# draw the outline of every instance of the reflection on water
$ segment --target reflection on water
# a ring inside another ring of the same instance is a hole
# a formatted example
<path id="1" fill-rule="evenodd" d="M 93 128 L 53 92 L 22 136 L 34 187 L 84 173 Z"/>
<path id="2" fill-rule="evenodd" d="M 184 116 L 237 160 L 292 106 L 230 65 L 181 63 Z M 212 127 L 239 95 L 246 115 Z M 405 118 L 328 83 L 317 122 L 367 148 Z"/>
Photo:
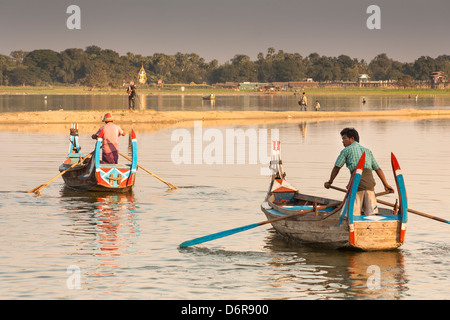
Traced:
<path id="1" fill-rule="evenodd" d="M 297 97 L 293 94 L 281 95 L 223 95 L 216 96 L 216 100 L 203 100 L 201 95 L 187 95 L 139 95 L 136 103 L 139 110 L 173 111 L 178 110 L 247 110 L 282 111 L 299 110 Z M 127 95 L 4 95 L 0 95 L 0 112 L 13 112 L 59 110 L 128 110 Z M 381 110 L 412 109 L 450 109 L 450 96 L 419 96 L 417 100 L 405 95 L 373 95 L 365 97 L 360 96 L 328 95 L 319 95 L 309 95 L 310 101 L 320 101 L 321 111 L 358 111 Z M 308 111 L 313 111 L 314 104 L 308 106 Z M 366 104 L 361 102 L 365 98 Z"/>
<path id="2" fill-rule="evenodd" d="M 265 248 L 273 253 L 272 260 L 269 264 L 272 270 L 271 281 L 271 286 L 275 289 L 286 291 L 286 299 L 310 299 L 401 299 L 407 289 L 405 274 L 404 258 L 401 250 L 373 252 L 366 252 L 339 250 L 330 250 L 286 242 L 282 237 L 277 235 L 272 230 L 267 238 Z"/>
<path id="3" fill-rule="evenodd" d="M 115 274 L 117 269 L 124 268 L 127 264 L 118 260 L 119 257 L 133 253 L 137 238 L 140 232 L 138 223 L 136 222 L 135 211 L 138 207 L 132 192 L 123 194 L 92 192 L 93 193 L 73 191 L 63 186 L 61 193 L 61 202 L 64 204 L 63 208 L 72 220 L 69 231 L 74 237 L 89 238 L 88 242 L 80 242 L 88 244 L 88 248 L 83 246 L 77 249 L 77 254 L 88 255 L 92 255 L 97 258 L 96 260 L 98 264 L 93 270 L 92 275 L 97 276 L 110 276 Z"/>

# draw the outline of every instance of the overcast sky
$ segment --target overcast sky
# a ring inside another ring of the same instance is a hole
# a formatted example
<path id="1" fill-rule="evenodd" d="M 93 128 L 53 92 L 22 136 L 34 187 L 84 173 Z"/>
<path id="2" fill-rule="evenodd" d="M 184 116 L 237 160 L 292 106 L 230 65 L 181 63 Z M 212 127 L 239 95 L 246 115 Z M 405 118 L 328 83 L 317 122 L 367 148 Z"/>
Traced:
<path id="1" fill-rule="evenodd" d="M 450 0 L 220 0 L 41 0 L 37 1 L 11 0 L 0 0 L 0 54 L 8 55 L 14 50 L 50 49 L 60 51 L 70 48 L 85 48 L 90 45 L 96 45 L 104 49 L 111 49 L 123 55 L 129 52 L 149 56 L 155 53 L 196 53 L 208 61 L 215 59 L 222 63 L 231 59 L 236 54 L 246 54 L 254 61 L 259 52 L 266 54 L 269 47 L 306 56 L 314 52 L 328 56 L 338 56 L 342 54 L 369 61 L 380 53 L 386 53 L 389 57 L 402 62 L 411 62 L 423 55 L 434 57 L 444 54 L 450 55 Z M 78 5 L 81 10 L 81 30 L 69 30 L 65 24 L 69 16 L 66 12 L 68 5 Z M 378 5 L 381 10 L 381 30 L 368 30 L 366 23 L 370 15 L 365 12 L 370 5 Z"/>

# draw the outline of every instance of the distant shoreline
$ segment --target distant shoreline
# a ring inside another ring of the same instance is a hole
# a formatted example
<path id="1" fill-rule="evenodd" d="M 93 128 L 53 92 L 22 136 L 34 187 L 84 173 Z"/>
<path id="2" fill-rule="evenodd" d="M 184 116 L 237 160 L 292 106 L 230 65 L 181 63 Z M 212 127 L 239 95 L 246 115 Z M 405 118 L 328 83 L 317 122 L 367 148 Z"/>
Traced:
<path id="1" fill-rule="evenodd" d="M 287 91 L 273 92 L 262 92 L 250 90 L 241 90 L 239 91 L 228 89 L 199 88 L 187 85 L 184 91 L 175 87 L 159 89 L 154 87 L 138 87 L 137 91 L 138 95 L 207 95 L 211 94 L 220 95 L 293 95 L 297 92 L 304 91 L 308 94 L 321 95 L 356 95 L 360 96 L 379 95 L 409 95 L 413 98 L 416 94 L 420 96 L 427 95 L 437 95 L 441 96 L 450 95 L 450 89 L 414 89 L 410 88 L 400 89 L 396 89 L 383 87 L 373 88 L 302 88 L 294 90 L 292 88 Z M 104 89 L 96 88 L 61 86 L 42 87 L 20 86 L 11 87 L 7 86 L 0 86 L 0 95 L 126 95 L 126 87 Z"/>

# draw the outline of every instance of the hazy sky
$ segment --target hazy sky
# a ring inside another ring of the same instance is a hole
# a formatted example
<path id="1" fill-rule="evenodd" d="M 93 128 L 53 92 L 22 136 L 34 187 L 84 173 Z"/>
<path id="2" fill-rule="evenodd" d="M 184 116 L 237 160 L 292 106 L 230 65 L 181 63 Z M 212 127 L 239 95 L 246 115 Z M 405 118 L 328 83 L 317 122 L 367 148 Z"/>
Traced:
<path id="1" fill-rule="evenodd" d="M 450 0 L 219 0 L 41 0 L 37 1 L 11 0 L 0 0 L 0 53 L 7 55 L 14 50 L 50 49 L 60 51 L 70 48 L 85 48 L 90 45 L 96 45 L 104 49 L 113 49 L 122 55 L 130 52 L 147 56 L 157 53 L 173 54 L 177 52 L 196 53 L 207 60 L 217 59 L 221 63 L 233 58 L 235 54 L 246 54 L 254 61 L 259 52 L 266 54 L 269 47 L 306 56 L 314 52 L 328 56 L 348 55 L 353 58 L 370 60 L 380 53 L 386 53 L 389 57 L 402 62 L 411 62 L 423 55 L 434 57 L 444 54 L 450 54 Z M 78 5 L 81 10 L 81 30 L 69 30 L 65 24 L 69 16 L 66 12 L 68 5 Z M 366 11 L 370 5 L 378 5 L 381 10 L 381 30 L 369 30 L 365 24 L 369 16 Z"/>

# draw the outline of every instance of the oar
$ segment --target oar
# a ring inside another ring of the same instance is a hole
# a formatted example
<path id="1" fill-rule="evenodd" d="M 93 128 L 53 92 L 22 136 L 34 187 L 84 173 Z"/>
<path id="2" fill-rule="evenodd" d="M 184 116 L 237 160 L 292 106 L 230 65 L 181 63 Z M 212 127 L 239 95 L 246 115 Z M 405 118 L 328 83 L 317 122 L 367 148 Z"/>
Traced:
<path id="1" fill-rule="evenodd" d="M 424 213 L 417 211 L 413 209 L 408 208 L 407 211 L 411 213 L 412 213 L 428 218 L 438 221 L 450 224 L 450 221 L 439 217 L 434 216 Z M 395 205 L 391 203 L 378 199 L 377 198 L 377 202 L 391 207 L 395 207 Z M 346 190 L 344 189 L 332 186 L 329 187 L 333 189 L 346 192 Z M 382 195 L 382 193 L 381 193 L 377 194 L 375 195 L 378 196 Z M 385 194 L 388 193 L 390 192 L 386 192 Z"/>
<path id="2" fill-rule="evenodd" d="M 315 208 L 300 211 L 290 215 L 279 217 L 269 220 L 264 221 L 257 223 L 251 224 L 244 226 L 223 231 L 205 236 L 186 241 L 180 244 L 180 247 L 183 248 L 209 241 L 221 238 L 254 228 L 260 226 L 270 223 L 276 222 L 281 220 L 288 219 L 300 215 L 312 212 L 316 210 L 322 210 L 331 207 L 336 206 L 340 204 L 339 202 L 335 202 L 329 204 L 325 206 L 318 206 Z"/>
<path id="3" fill-rule="evenodd" d="M 29 193 L 33 193 L 39 194 L 41 190 L 57 178 L 65 173 L 92 155 L 93 151 L 86 156 L 75 163 L 65 170 L 61 172 L 56 176 L 45 183 L 40 185 L 37 187 L 27 192 Z"/>
<path id="4" fill-rule="evenodd" d="M 164 183 L 168 185 L 170 189 L 179 189 L 176 186 L 166 181 L 159 177 L 158 176 L 147 169 L 138 164 L 136 165 L 153 176 Z M 120 152 L 119 153 L 120 155 L 126 159 L 130 161 L 132 161 L 133 160 Z"/>
<path id="5" fill-rule="evenodd" d="M 411 209 L 408 208 L 407 211 L 421 216 L 445 223 L 450 224 L 450 221 L 445 219 L 434 216 Z M 382 200 L 378 200 L 377 198 L 377 202 L 389 206 L 394 207 L 394 204 L 389 203 Z"/>
<path id="6" fill-rule="evenodd" d="M 392 193 L 394 192 L 390 191 L 383 191 L 385 192 L 376 193 L 375 196 L 377 197 Z M 340 191 L 345 192 L 347 192 L 347 190 L 342 188 L 336 187 L 331 185 L 330 188 Z"/>

